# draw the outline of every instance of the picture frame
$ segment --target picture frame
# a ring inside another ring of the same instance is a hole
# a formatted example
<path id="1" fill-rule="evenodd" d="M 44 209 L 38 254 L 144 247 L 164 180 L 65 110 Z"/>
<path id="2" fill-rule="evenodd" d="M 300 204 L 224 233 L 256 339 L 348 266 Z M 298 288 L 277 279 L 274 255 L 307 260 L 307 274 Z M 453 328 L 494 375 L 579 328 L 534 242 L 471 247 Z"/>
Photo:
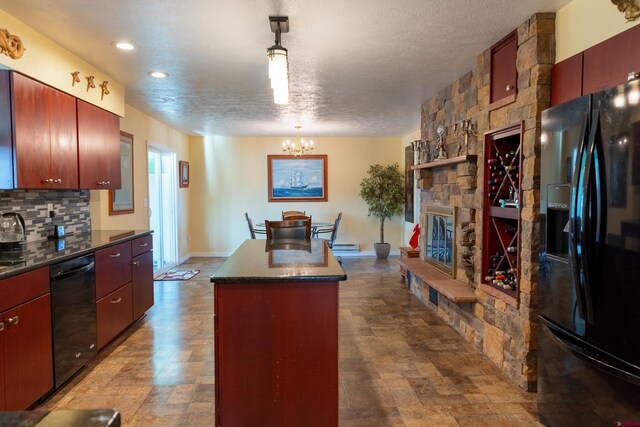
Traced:
<path id="1" fill-rule="evenodd" d="M 189 163 L 185 161 L 179 161 L 179 187 L 182 188 L 188 188 L 189 186 L 189 182 L 190 178 L 189 173 Z"/>
<path id="2" fill-rule="evenodd" d="M 327 155 L 319 154 L 315 155 L 306 155 L 298 157 L 290 155 L 267 155 L 268 171 L 268 202 L 288 202 L 293 201 L 324 202 L 328 201 L 327 168 Z"/>
<path id="3" fill-rule="evenodd" d="M 109 215 L 117 215 L 134 213 L 134 136 L 121 130 L 120 135 L 120 153 L 121 175 L 121 189 L 109 190 Z"/>

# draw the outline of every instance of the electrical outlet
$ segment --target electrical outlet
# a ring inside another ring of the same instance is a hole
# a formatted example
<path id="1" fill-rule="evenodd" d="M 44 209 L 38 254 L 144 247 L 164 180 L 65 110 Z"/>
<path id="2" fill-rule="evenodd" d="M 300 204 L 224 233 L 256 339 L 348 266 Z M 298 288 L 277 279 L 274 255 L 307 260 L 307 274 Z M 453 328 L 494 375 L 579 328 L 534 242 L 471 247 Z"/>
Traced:
<path id="1" fill-rule="evenodd" d="M 53 210 L 54 210 L 54 206 L 53 203 L 47 203 L 47 213 Z"/>

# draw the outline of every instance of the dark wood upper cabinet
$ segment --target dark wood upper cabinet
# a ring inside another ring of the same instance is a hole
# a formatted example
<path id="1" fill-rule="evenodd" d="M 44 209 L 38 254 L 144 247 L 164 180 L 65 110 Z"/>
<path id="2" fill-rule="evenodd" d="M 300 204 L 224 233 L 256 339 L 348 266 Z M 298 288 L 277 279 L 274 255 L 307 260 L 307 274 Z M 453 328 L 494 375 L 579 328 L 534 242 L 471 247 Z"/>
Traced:
<path id="1" fill-rule="evenodd" d="M 626 82 L 628 74 L 632 72 L 640 72 L 640 26 L 635 26 L 584 51 L 584 60 L 582 86 L 582 94 L 585 95 Z"/>
<path id="2" fill-rule="evenodd" d="M 80 188 L 93 189 L 117 189 L 121 187 L 120 157 L 120 141 L 119 120 L 118 116 L 100 108 L 77 99 L 78 140 L 79 174 Z"/>
<path id="3" fill-rule="evenodd" d="M 513 32 L 496 44 L 491 49 L 491 72 L 490 95 L 490 103 L 493 104 L 501 100 L 501 105 L 514 101 L 517 90 L 517 73 L 516 69 L 517 49 L 517 33 Z"/>
<path id="4" fill-rule="evenodd" d="M 583 53 L 581 52 L 554 65 L 552 72 L 551 99 L 551 106 L 557 105 L 582 96 Z"/>
<path id="5" fill-rule="evenodd" d="M 3 98 L 4 108 L 0 108 L 0 116 L 4 126 L 13 130 L 10 139 L 5 141 L 4 134 L 0 145 L 8 147 L 12 139 L 11 149 L 14 155 L 3 154 L 2 165 L 12 170 L 11 182 L 6 179 L 1 179 L 2 188 L 45 189 L 69 189 L 78 188 L 77 141 L 75 98 L 62 92 L 17 73 L 9 71 L 2 71 L 2 79 L 7 90 L 2 93 L 10 99 L 8 108 L 13 114 L 13 123 L 9 114 L 1 113 L 7 107 Z"/>

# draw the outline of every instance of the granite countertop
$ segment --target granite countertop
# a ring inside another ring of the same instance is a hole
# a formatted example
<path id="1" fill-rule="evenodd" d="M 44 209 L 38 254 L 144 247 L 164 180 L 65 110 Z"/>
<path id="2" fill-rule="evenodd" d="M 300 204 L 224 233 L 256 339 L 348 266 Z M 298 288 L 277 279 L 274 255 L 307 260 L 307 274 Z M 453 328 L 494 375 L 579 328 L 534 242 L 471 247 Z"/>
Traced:
<path id="1" fill-rule="evenodd" d="M 8 263 L 3 262 L 3 258 L 8 258 L 7 254 L 0 253 L 0 279 L 5 278 L 56 263 L 94 252 L 99 249 L 148 235 L 153 231 L 133 230 L 126 231 L 120 230 L 101 230 L 71 235 L 59 240 L 46 240 L 26 243 L 22 250 L 24 254 L 24 262 Z"/>
<path id="2" fill-rule="evenodd" d="M 121 418 L 118 411 L 110 409 L 98 409 L 94 410 L 44 410 L 9 412 L 0 412 L 0 425 L 8 427 L 112 427 L 119 427 L 121 424 Z"/>
<path id="3" fill-rule="evenodd" d="M 346 280 L 347 276 L 323 239 L 275 239 L 271 240 L 253 239 L 244 242 L 210 279 L 214 284 L 233 283 L 264 283 L 336 281 Z"/>

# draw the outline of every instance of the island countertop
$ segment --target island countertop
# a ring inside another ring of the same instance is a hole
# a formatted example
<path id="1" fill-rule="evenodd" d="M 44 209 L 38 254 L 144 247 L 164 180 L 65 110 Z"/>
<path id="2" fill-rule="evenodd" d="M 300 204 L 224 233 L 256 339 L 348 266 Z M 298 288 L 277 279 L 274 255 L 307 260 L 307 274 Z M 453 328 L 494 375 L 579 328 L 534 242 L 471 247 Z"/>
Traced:
<path id="1" fill-rule="evenodd" d="M 271 240 L 253 239 L 244 242 L 231 256 L 210 279 L 212 283 L 246 283 L 321 282 L 325 281 L 332 282 L 347 280 L 347 276 L 323 239 L 275 239 Z"/>

